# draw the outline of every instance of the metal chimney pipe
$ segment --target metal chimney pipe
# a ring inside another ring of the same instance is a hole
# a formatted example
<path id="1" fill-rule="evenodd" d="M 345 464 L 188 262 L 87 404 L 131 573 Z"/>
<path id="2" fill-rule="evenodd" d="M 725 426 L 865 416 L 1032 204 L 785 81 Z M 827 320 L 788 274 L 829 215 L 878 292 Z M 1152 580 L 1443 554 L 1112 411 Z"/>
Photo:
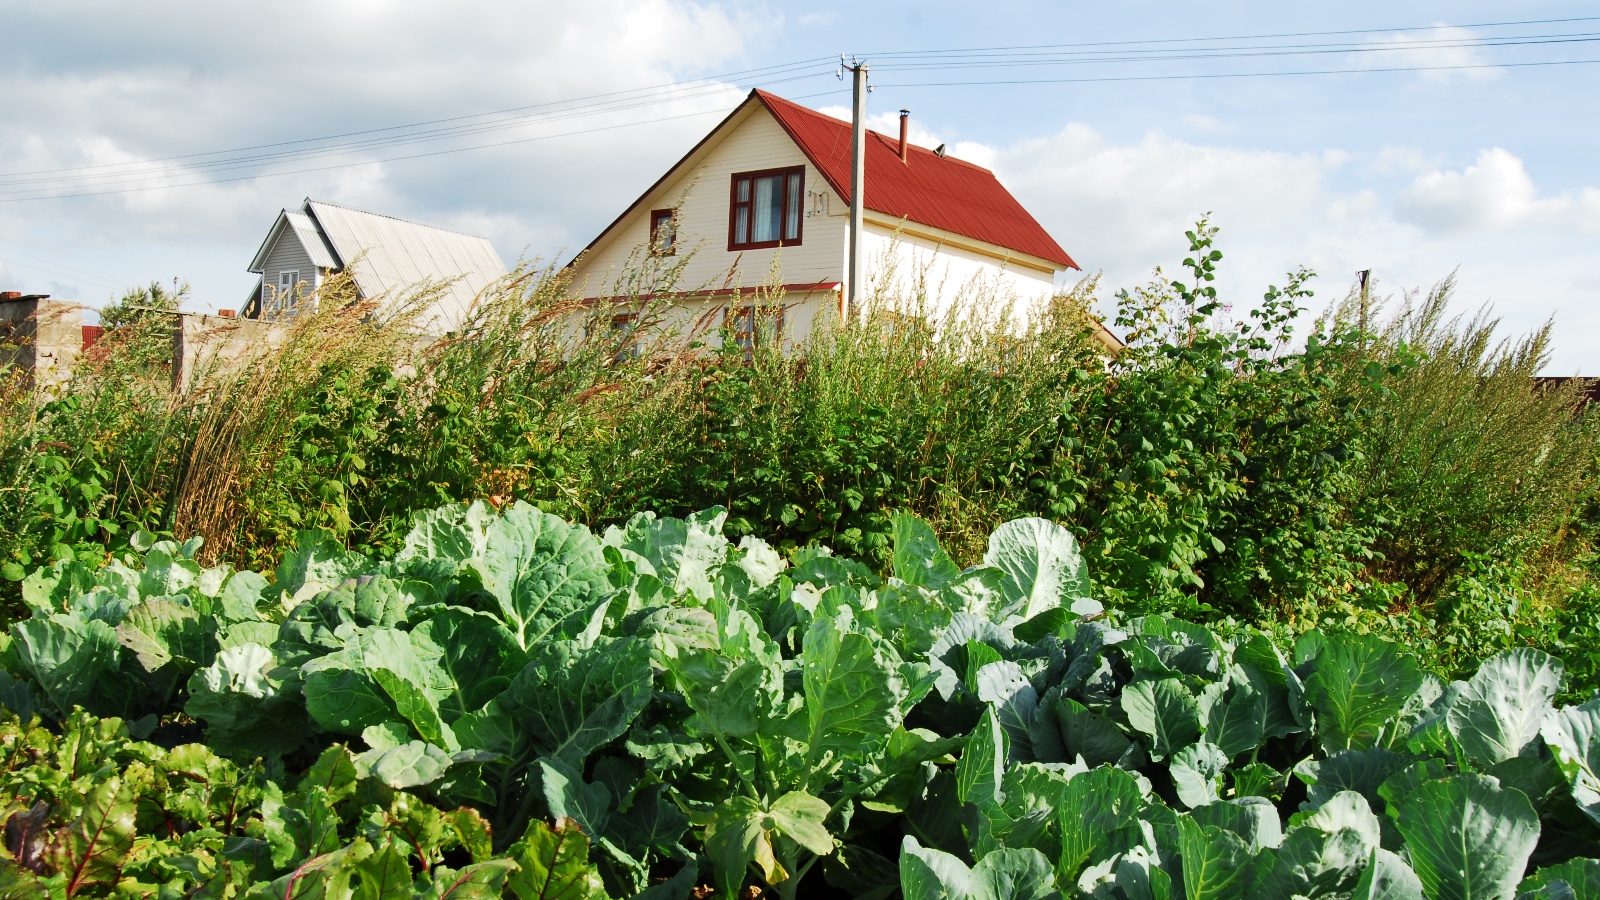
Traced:
<path id="1" fill-rule="evenodd" d="M 910 114 L 908 109 L 901 109 L 899 112 L 899 155 L 902 163 L 908 163 L 908 119 Z"/>

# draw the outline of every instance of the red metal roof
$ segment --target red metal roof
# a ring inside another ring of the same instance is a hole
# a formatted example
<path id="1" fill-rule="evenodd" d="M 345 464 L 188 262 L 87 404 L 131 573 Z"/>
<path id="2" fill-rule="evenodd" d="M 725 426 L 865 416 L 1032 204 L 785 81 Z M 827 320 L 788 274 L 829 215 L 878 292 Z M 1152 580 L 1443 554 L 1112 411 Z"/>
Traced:
<path id="1" fill-rule="evenodd" d="M 897 139 L 868 130 L 866 139 L 865 204 L 867 209 L 987 242 L 1071 268 L 1080 268 L 988 169 L 911 145 L 906 163 L 900 160 Z M 851 125 L 758 89 L 754 93 L 847 204 L 850 198 Z"/>

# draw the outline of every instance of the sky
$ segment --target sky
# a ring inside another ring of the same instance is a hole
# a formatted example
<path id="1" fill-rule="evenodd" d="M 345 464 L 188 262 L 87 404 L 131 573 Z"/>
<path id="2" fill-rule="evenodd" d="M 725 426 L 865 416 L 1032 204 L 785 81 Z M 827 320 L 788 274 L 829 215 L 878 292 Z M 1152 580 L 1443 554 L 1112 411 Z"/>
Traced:
<path id="1" fill-rule="evenodd" d="M 174 0 L 159 3 L 0 0 L 0 291 L 45 292 L 96 307 L 136 283 L 188 281 L 192 310 L 237 308 L 256 281 L 245 269 L 278 212 L 309 197 L 488 236 L 506 260 L 566 261 L 755 87 L 844 116 L 849 84 L 836 76 L 841 52 L 869 64 L 872 127 L 892 132 L 897 109 L 911 109 L 912 139 L 989 167 L 1088 273 L 1101 273 L 1102 296 L 1176 269 L 1187 247 L 1183 232 L 1204 213 L 1220 228 L 1222 298 L 1238 312 L 1300 265 L 1316 271 L 1314 307 L 1344 297 L 1359 269 L 1372 269 L 1380 293 L 1402 297 L 1456 271 L 1461 315 L 1490 306 L 1508 337 L 1554 322 L 1549 374 L 1600 374 L 1600 4 L 1573 2 L 1119 3 L 919 0 L 915 3 L 587 0 L 583 3 L 350 0 L 240 4 Z"/>

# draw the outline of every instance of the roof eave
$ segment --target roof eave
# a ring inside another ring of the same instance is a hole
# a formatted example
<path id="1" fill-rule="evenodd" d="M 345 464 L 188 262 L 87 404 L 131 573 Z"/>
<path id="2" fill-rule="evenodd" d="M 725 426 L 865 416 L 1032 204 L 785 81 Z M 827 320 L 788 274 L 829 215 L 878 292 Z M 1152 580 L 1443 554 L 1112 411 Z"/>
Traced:
<path id="1" fill-rule="evenodd" d="M 753 88 L 747 97 L 650 186 L 571 260 L 562 269 L 570 269 L 587 254 L 598 246 L 627 219 L 643 206 L 644 202 L 736 119 L 752 104 L 759 101 L 759 92 Z"/>
<path id="2" fill-rule="evenodd" d="M 247 268 L 248 273 L 264 274 L 264 266 L 267 255 L 280 236 L 283 229 L 288 226 L 287 209 L 282 209 L 267 237 L 263 242 Z"/>
<path id="3" fill-rule="evenodd" d="M 335 264 L 334 269 L 344 269 L 347 265 L 344 256 L 335 245 L 316 213 L 314 206 L 315 201 L 308 197 L 303 200 L 302 212 L 311 221 L 322 244 Z"/>

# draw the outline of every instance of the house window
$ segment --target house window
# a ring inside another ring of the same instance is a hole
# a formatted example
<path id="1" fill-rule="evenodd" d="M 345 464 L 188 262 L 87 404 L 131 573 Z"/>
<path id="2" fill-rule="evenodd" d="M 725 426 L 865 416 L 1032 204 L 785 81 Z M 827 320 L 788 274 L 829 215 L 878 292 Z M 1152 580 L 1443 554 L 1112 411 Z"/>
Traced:
<path id="1" fill-rule="evenodd" d="M 297 306 L 298 294 L 299 273 L 295 270 L 280 272 L 278 297 L 280 306 L 285 309 L 292 309 Z"/>
<path id="2" fill-rule="evenodd" d="M 729 249 L 734 250 L 796 245 L 801 242 L 804 166 L 735 174 L 732 178 Z"/>
<path id="3" fill-rule="evenodd" d="M 676 211 L 672 209 L 652 210 L 650 217 L 650 255 L 663 256 L 675 255 L 676 223 Z"/>
<path id="4" fill-rule="evenodd" d="M 612 361 L 618 363 L 637 358 L 643 354 L 642 341 L 638 333 L 639 318 L 638 314 L 618 314 L 612 316 L 609 331 L 611 340 L 618 345 L 618 349 Z"/>
<path id="5" fill-rule="evenodd" d="M 779 306 L 746 306 L 732 309 L 728 315 L 728 326 L 737 345 L 749 354 L 758 343 L 778 342 L 781 338 L 784 324 L 783 308 Z"/>

